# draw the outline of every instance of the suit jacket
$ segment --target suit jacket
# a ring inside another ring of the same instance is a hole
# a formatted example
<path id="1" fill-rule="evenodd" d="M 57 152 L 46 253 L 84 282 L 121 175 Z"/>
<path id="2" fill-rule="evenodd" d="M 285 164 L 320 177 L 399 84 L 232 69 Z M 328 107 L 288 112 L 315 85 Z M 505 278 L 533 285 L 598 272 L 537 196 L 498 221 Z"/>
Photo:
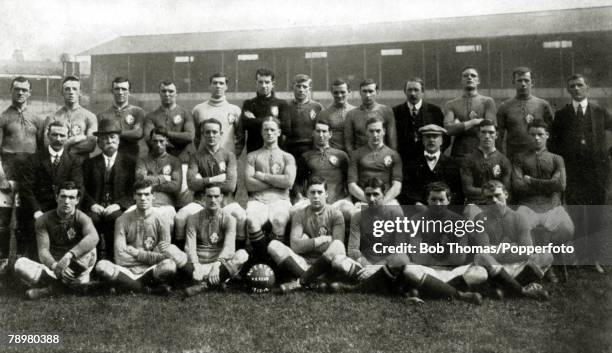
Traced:
<path id="1" fill-rule="evenodd" d="M 112 195 L 115 203 L 119 205 L 123 211 L 130 207 L 133 203 L 133 185 L 135 181 L 135 161 L 122 153 L 118 152 L 113 166 L 111 170 L 110 177 L 114 181 Z M 83 164 L 83 175 L 85 191 L 82 203 L 82 207 L 85 211 L 89 211 L 92 205 L 103 202 L 104 192 L 104 185 L 105 163 L 103 154 L 87 159 Z"/>
<path id="2" fill-rule="evenodd" d="M 585 118 L 591 118 L 592 139 L 586 142 L 592 149 L 592 153 L 589 157 L 580 154 L 581 142 L 574 131 L 578 120 L 572 104 L 568 104 L 556 113 L 550 129 L 549 150 L 563 157 L 566 165 L 567 182 L 566 195 L 568 204 L 603 204 L 605 200 L 605 191 L 610 165 L 610 153 L 607 147 L 605 130 L 612 130 L 612 116 L 603 108 L 589 100 L 585 114 Z"/>
<path id="3" fill-rule="evenodd" d="M 22 183 L 20 190 L 21 199 L 25 207 L 32 213 L 39 211 L 45 212 L 56 208 L 57 206 L 55 194 L 57 186 L 66 181 L 74 181 L 78 185 L 82 185 L 83 178 L 80 163 L 78 157 L 71 155 L 65 149 L 62 154 L 60 161 L 57 167 L 52 166 L 51 156 L 47 147 L 45 147 L 33 155 L 28 156 L 23 170 Z"/>
<path id="4" fill-rule="evenodd" d="M 414 122 L 406 102 L 393 107 L 397 132 L 398 152 L 402 157 L 405 166 L 412 160 L 423 154 L 423 146 L 418 129 L 423 126 L 430 124 L 435 124 L 443 127 L 444 114 L 438 106 L 424 102 L 418 112 Z M 450 144 L 450 137 L 446 135 L 441 149 L 442 153 Z"/>
<path id="5" fill-rule="evenodd" d="M 411 205 L 420 202 L 426 205 L 425 194 L 425 189 L 428 183 L 440 181 L 445 182 L 451 189 L 452 198 L 450 204 L 463 205 L 463 196 L 461 180 L 459 168 L 455 162 L 451 157 L 441 154 L 438 161 L 435 166 L 433 171 L 429 168 L 425 156 L 422 154 L 413 160 L 409 161 L 402 185 L 401 203 Z"/>

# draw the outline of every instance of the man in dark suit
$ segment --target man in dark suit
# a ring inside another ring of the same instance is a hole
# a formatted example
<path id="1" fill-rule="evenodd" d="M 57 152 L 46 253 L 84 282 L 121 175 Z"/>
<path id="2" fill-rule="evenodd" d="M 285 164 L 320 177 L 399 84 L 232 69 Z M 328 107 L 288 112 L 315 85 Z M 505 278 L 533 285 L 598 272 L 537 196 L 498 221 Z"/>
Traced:
<path id="1" fill-rule="evenodd" d="M 48 146 L 41 149 L 36 153 L 29 156 L 26 162 L 23 175 L 21 197 L 23 204 L 27 209 L 30 215 L 37 219 L 45 212 L 57 208 L 57 203 L 55 197 L 57 193 L 56 187 L 66 181 L 72 181 L 78 186 L 82 185 L 82 176 L 81 165 L 76 157 L 67 152 L 64 147 L 68 137 L 68 127 L 63 121 L 52 121 L 47 128 L 47 138 L 49 142 Z"/>
<path id="2" fill-rule="evenodd" d="M 419 128 L 431 124 L 435 124 L 439 126 L 443 126 L 444 115 L 441 109 L 437 106 L 423 101 L 424 93 L 424 86 L 422 78 L 414 77 L 407 80 L 404 87 L 404 92 L 407 98 L 406 102 L 396 106 L 393 109 L 397 133 L 398 151 L 403 159 L 405 168 L 410 161 L 422 156 L 423 152 L 423 144 L 420 139 L 422 139 L 418 132 Z M 441 149 L 442 153 L 450 144 L 450 139 L 445 133 Z"/>
<path id="3" fill-rule="evenodd" d="M 102 150 L 101 154 L 87 160 L 83 163 L 83 175 L 85 190 L 82 207 L 92 219 L 96 228 L 101 236 L 99 246 L 100 258 L 113 259 L 114 229 L 115 221 L 132 203 L 133 186 L 135 177 L 135 160 L 118 151 L 120 139 L 121 127 L 120 122 L 110 119 L 104 119 L 99 122 L 99 129 L 95 134 L 98 139 L 98 146 Z"/>
<path id="4" fill-rule="evenodd" d="M 450 156 L 442 155 L 441 147 L 447 130 L 436 124 L 428 124 L 418 129 L 419 139 L 422 144 L 423 153 L 407 161 L 406 171 L 402 185 L 404 185 L 400 199 L 402 205 L 427 205 L 425 191 L 427 185 L 433 182 L 443 182 L 450 187 L 451 191 L 450 199 L 454 205 L 463 205 L 463 196 L 459 168 Z"/>
<path id="5" fill-rule="evenodd" d="M 576 227 L 575 237 L 578 238 L 598 232 L 601 227 L 604 214 L 601 207 L 592 207 L 587 210 L 584 206 L 593 205 L 605 205 L 605 200 L 610 157 L 606 144 L 605 130 L 612 130 L 612 118 L 607 110 L 588 100 L 588 81 L 583 75 L 577 74 L 570 77 L 567 82 L 567 90 L 572 98 L 572 103 L 567 105 L 556 113 L 551 128 L 551 152 L 558 154 L 563 157 L 566 166 L 567 184 L 565 195 L 570 214 Z M 592 250 L 600 248 L 591 242 L 588 247 L 592 256 Z M 596 266 L 599 272 L 603 271 L 602 267 Z"/>

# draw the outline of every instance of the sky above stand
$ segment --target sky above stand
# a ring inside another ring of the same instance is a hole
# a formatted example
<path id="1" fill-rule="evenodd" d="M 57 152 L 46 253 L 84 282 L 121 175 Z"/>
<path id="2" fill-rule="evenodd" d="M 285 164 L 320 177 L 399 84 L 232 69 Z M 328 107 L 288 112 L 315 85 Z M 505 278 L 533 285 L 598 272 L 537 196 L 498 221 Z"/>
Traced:
<path id="1" fill-rule="evenodd" d="M 11 60 L 14 50 L 21 49 L 26 60 L 49 60 L 58 61 L 62 53 L 76 54 L 122 35 L 177 33 L 308 26 L 355 24 L 476 15 L 612 5 L 612 0 L 549 0 L 545 1 L 523 0 L 464 0 L 460 2 L 455 0 L 422 1 L 408 0 L 311 0 L 305 1 L 283 0 L 104 0 L 97 1 L 83 0 L 24 0 L 18 1 L 0 0 L 3 15 L 0 21 L 0 31 L 3 35 L 0 41 L 0 60 Z"/>

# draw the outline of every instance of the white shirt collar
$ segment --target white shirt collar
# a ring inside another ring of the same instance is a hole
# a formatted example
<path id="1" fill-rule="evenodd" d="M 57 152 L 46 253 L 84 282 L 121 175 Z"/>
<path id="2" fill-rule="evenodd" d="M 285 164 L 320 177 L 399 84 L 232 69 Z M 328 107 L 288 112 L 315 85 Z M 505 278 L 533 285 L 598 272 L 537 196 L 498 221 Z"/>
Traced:
<path id="1" fill-rule="evenodd" d="M 56 151 L 50 146 L 48 146 L 48 150 L 52 158 L 55 158 L 53 157 L 57 156 L 61 158 L 62 155 L 64 150 L 63 147 L 60 151 Z"/>
<path id="2" fill-rule="evenodd" d="M 579 105 L 582 109 L 583 113 L 586 113 L 586 109 L 588 105 L 588 98 L 587 100 L 586 98 L 579 102 L 572 100 L 572 104 L 575 112 L 577 112 L 578 107 Z"/>
<path id="3" fill-rule="evenodd" d="M 426 151 L 424 151 L 424 156 L 435 156 L 437 161 L 437 159 L 439 159 L 441 153 L 439 149 L 436 153 L 432 154 L 431 154 Z"/>
<path id="4" fill-rule="evenodd" d="M 113 165 L 117 155 L 117 152 L 116 152 L 110 157 L 109 157 L 104 154 L 102 154 L 104 158 L 106 164 L 108 165 L 109 161 L 110 162 L 112 166 Z"/>
<path id="5" fill-rule="evenodd" d="M 417 104 L 414 105 L 408 101 L 407 102 L 408 108 L 412 113 L 413 107 L 417 109 L 415 110 L 420 110 L 421 107 L 423 102 L 421 99 Z"/>

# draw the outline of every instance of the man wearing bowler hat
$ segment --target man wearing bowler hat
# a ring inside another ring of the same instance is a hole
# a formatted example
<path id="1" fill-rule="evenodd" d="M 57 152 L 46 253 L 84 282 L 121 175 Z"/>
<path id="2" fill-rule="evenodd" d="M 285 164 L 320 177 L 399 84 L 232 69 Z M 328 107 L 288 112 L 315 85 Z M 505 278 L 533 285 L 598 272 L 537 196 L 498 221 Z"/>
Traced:
<path id="1" fill-rule="evenodd" d="M 123 153 L 118 151 L 120 142 L 121 126 L 119 122 L 113 119 L 102 119 L 99 124 L 98 131 L 94 133 L 98 138 L 97 143 L 103 153 L 87 160 L 83 164 L 83 175 L 85 192 L 82 203 L 82 208 L 92 219 L 96 228 L 101 236 L 99 246 L 100 258 L 113 259 L 113 238 L 115 221 L 132 203 L 133 186 L 135 175 L 135 161 Z"/>

